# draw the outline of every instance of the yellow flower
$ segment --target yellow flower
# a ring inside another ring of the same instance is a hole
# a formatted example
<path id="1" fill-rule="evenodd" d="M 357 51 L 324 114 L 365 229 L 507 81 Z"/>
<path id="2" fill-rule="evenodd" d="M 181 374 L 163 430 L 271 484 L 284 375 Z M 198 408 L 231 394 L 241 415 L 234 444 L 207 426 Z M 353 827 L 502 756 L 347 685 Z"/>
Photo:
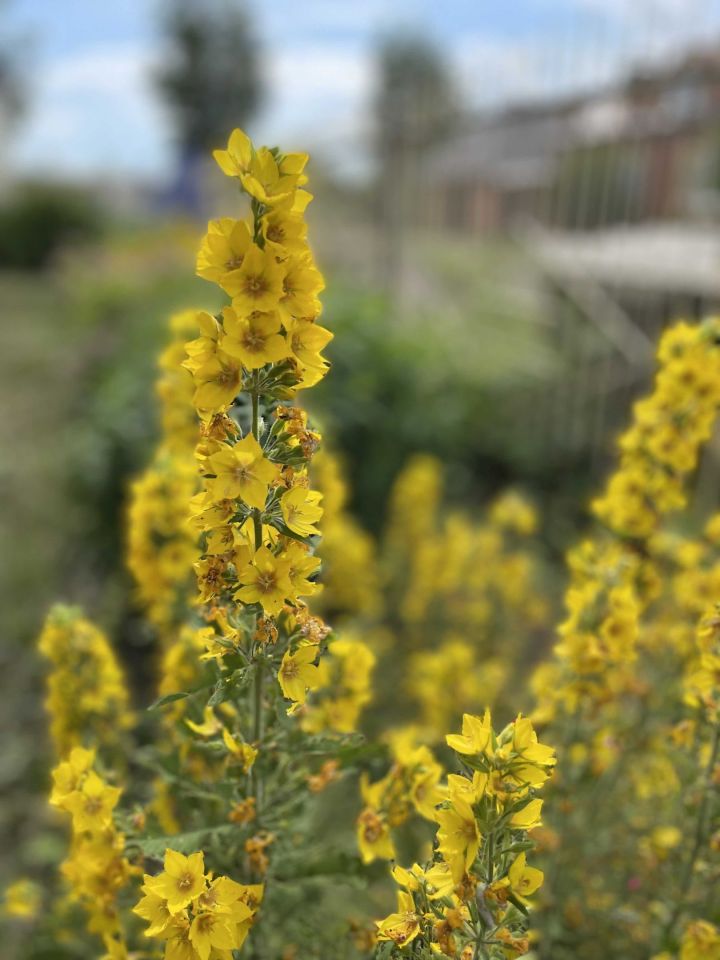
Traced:
<path id="1" fill-rule="evenodd" d="M 21 878 L 9 885 L 4 891 L 4 912 L 9 916 L 25 920 L 29 920 L 35 917 L 39 910 L 41 902 L 41 891 L 37 884 L 26 878 Z"/>
<path id="2" fill-rule="evenodd" d="M 304 318 L 294 318 L 285 321 L 289 346 L 302 365 L 313 370 L 321 370 L 325 368 L 327 363 L 320 352 L 333 338 L 333 334 L 328 330 L 310 319 Z"/>
<path id="3" fill-rule="evenodd" d="M 253 434 L 249 434 L 231 447 L 226 447 L 208 457 L 208 467 L 215 476 L 208 484 L 210 495 L 217 501 L 228 499 L 242 498 L 250 507 L 264 509 L 269 484 L 279 477 L 279 468 L 264 457 L 263 451 Z"/>
<path id="4" fill-rule="evenodd" d="M 262 546 L 255 554 L 251 562 L 238 570 L 238 580 L 242 585 L 235 597 L 246 603 L 260 603 L 268 616 L 278 616 L 287 598 L 292 595 L 292 586 L 289 579 L 289 566 L 287 560 L 281 555 L 276 557 L 266 546 Z"/>
<path id="5" fill-rule="evenodd" d="M 293 655 L 288 651 L 284 654 L 278 674 L 278 678 L 284 697 L 302 705 L 305 701 L 307 690 L 315 687 L 319 681 L 319 669 L 313 662 L 317 655 L 317 649 L 313 644 L 299 648 Z"/>
<path id="6" fill-rule="evenodd" d="M 152 888 L 158 878 L 145 875 L 142 890 L 144 895 L 133 908 L 133 912 L 149 923 L 149 927 L 144 932 L 146 937 L 162 937 L 165 932 L 171 929 L 175 919 L 168 907 L 167 899 Z"/>
<path id="7" fill-rule="evenodd" d="M 307 160 L 307 154 L 287 154 L 278 161 L 268 148 L 262 146 L 251 156 L 249 172 L 240 174 L 242 186 L 249 195 L 268 206 L 282 204 L 290 198 L 302 179 L 301 174 Z"/>
<path id="8" fill-rule="evenodd" d="M 249 172 L 254 150 L 250 139 L 241 129 L 234 129 L 229 138 L 227 150 L 213 150 L 213 157 L 226 175 L 233 177 L 240 177 Z"/>
<path id="9" fill-rule="evenodd" d="M 537 798 L 532 800 L 510 817 L 510 826 L 525 830 L 529 830 L 539 825 L 541 821 L 541 811 L 543 803 L 542 799 Z"/>
<path id="10" fill-rule="evenodd" d="M 232 305 L 239 315 L 247 315 L 255 311 L 271 311 L 277 308 L 283 294 L 284 267 L 278 263 L 271 251 L 263 250 L 253 244 L 245 254 L 241 266 L 226 278 L 225 287 L 233 298 Z"/>
<path id="11" fill-rule="evenodd" d="M 472 866 L 478 851 L 481 837 L 473 810 L 467 802 L 459 797 L 455 797 L 451 804 L 444 808 L 440 808 L 435 811 L 435 818 L 439 825 L 437 836 L 439 849 L 452 871 L 455 882 L 459 882 L 463 874 Z"/>
<path id="12" fill-rule="evenodd" d="M 322 497 L 321 493 L 298 486 L 286 491 L 282 496 L 280 502 L 283 517 L 288 528 L 302 537 L 307 537 L 320 533 L 316 525 L 323 515 L 323 509 L 319 504 Z"/>
<path id="13" fill-rule="evenodd" d="M 361 811 L 357 823 L 357 837 L 359 850 L 363 863 L 368 864 L 377 859 L 390 860 L 395 858 L 395 850 L 386 818 L 373 808 L 368 806 Z"/>
<path id="14" fill-rule="evenodd" d="M 204 869 L 204 857 L 202 851 L 187 856 L 167 848 L 164 859 L 164 872 L 152 879 L 149 883 L 150 891 L 166 899 L 168 910 L 175 915 L 186 907 L 206 889 L 206 879 Z"/>
<path id="15" fill-rule="evenodd" d="M 720 929 L 713 924 L 703 920 L 697 920 L 688 924 L 682 939 L 680 953 L 680 960 L 720 960 Z"/>
<path id="16" fill-rule="evenodd" d="M 242 380 L 242 367 L 236 359 L 224 354 L 217 354 L 200 364 L 194 372 L 194 378 L 196 386 L 193 400 L 198 409 L 208 412 L 223 411 L 232 403 L 239 391 Z"/>
<path id="17" fill-rule="evenodd" d="M 208 223 L 208 232 L 202 242 L 197 257 L 196 273 L 201 277 L 217 283 L 228 292 L 234 284 L 236 272 L 242 264 L 245 255 L 252 243 L 250 230 L 244 221 L 238 221 L 231 218 L 222 218 Z"/>
<path id="18" fill-rule="evenodd" d="M 248 773 L 255 761 L 258 751 L 248 744 L 242 741 L 238 742 L 229 732 L 226 728 L 223 727 L 223 740 L 229 752 L 242 766 L 244 773 Z"/>
<path id="19" fill-rule="evenodd" d="M 76 832 L 86 830 L 92 832 L 99 832 L 112 823 L 112 812 L 118 801 L 121 793 L 119 788 L 111 787 L 102 780 L 94 771 L 90 771 L 85 778 L 80 788 L 64 799 L 63 805 L 73 816 L 73 827 Z"/>
<path id="20" fill-rule="evenodd" d="M 88 772 L 93 766 L 95 758 L 95 751 L 76 746 L 71 751 L 67 760 L 61 763 L 52 771 L 53 785 L 50 797 L 50 803 L 54 806 L 61 806 L 63 800 L 69 795 L 80 788 L 82 782 Z"/>
<path id="21" fill-rule="evenodd" d="M 446 741 L 449 746 L 458 753 L 465 755 L 487 754 L 492 757 L 493 751 L 492 740 L 493 736 L 490 711 L 486 710 L 482 719 L 468 714 L 463 714 L 462 729 L 462 735 L 451 734 L 446 736 Z"/>
<path id="22" fill-rule="evenodd" d="M 318 297 L 324 287 L 323 277 L 315 265 L 310 252 L 297 256 L 291 256 L 285 264 L 285 274 L 283 280 L 283 291 L 279 304 L 280 310 L 284 320 L 293 317 L 314 317 L 319 313 L 320 307 Z"/>
<path id="23" fill-rule="evenodd" d="M 307 579 L 316 572 L 321 562 L 320 558 L 310 553 L 304 544 L 294 541 L 289 544 L 283 555 L 288 565 L 288 575 L 295 597 L 311 596 L 319 592 L 321 585 Z"/>
<path id="24" fill-rule="evenodd" d="M 221 346 L 224 352 L 240 360 L 245 368 L 249 370 L 257 369 L 269 363 L 276 362 L 288 356 L 289 348 L 284 338 L 280 333 L 280 318 L 276 312 L 262 312 L 256 311 L 245 317 L 240 316 L 233 307 L 228 307 L 223 310 L 223 326 L 226 334 L 221 341 Z"/>
<path id="25" fill-rule="evenodd" d="M 286 210 L 281 206 L 277 206 L 266 213 L 261 219 L 261 230 L 267 246 L 276 250 L 277 256 L 285 256 L 289 253 L 303 253 L 307 248 L 306 242 L 307 226 L 300 212 Z"/>
<path id="26" fill-rule="evenodd" d="M 508 881 L 513 892 L 522 900 L 537 891 L 543 882 L 544 876 L 541 870 L 526 865 L 526 854 L 523 852 L 515 859 L 508 872 Z"/>
<path id="27" fill-rule="evenodd" d="M 212 949 L 223 950 L 231 950 L 237 946 L 234 925 L 231 917 L 224 913 L 212 911 L 214 912 L 203 912 L 196 915 L 192 921 L 189 932 L 189 940 L 200 960 L 208 960 Z"/>
<path id="28" fill-rule="evenodd" d="M 391 914 L 382 921 L 377 922 L 378 940 L 391 940 L 399 947 L 404 947 L 420 934 L 421 926 L 421 917 L 416 912 L 413 898 L 411 894 L 401 890 L 398 894 L 398 912 Z"/>

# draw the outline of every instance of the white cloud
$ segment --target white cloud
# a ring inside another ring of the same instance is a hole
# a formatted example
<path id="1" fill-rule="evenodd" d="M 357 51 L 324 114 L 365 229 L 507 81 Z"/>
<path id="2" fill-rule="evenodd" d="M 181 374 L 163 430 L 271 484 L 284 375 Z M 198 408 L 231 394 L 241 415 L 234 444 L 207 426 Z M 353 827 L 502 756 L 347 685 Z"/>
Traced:
<path id="1" fill-rule="evenodd" d="M 23 171 L 39 171 L 61 174 L 96 174 L 105 169 L 153 174 L 162 172 L 168 160 L 170 129 L 168 119 L 153 89 L 152 75 L 155 59 L 151 52 L 143 48 L 125 45 L 109 45 L 91 50 L 82 56 L 57 59 L 35 74 L 35 84 L 31 92 L 30 109 L 20 128 L 11 159 L 14 167 Z"/>

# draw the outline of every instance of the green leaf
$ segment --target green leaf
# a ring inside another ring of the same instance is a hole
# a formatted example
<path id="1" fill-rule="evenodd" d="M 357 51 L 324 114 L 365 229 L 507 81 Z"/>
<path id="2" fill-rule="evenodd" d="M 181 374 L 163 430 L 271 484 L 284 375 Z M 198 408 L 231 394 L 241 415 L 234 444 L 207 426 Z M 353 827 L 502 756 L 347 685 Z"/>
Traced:
<path id="1" fill-rule="evenodd" d="M 187 692 L 174 692 L 161 697 L 154 701 L 147 709 L 150 711 L 157 709 L 176 701 L 187 698 L 190 694 Z"/>
<path id="2" fill-rule="evenodd" d="M 234 824 L 223 824 L 194 831 L 180 833 L 175 835 L 143 838 L 134 838 L 130 844 L 139 848 L 146 858 L 161 860 L 167 848 L 184 854 L 188 854 L 202 849 L 205 844 L 212 838 L 238 832 Z"/>

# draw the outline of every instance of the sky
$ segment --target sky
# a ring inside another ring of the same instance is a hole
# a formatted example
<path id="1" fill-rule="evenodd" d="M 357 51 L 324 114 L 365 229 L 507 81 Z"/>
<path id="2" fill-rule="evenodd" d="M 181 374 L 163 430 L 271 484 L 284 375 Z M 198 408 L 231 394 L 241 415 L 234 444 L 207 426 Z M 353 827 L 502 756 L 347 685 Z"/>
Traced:
<path id="1" fill-rule="evenodd" d="M 319 150 L 347 165 L 367 152 L 374 78 L 373 52 L 380 37 L 400 30 L 429 35 L 447 57 L 463 99 L 473 110 L 526 98 L 544 98 L 609 82 L 632 65 L 674 55 L 687 46 L 720 42 L 720 0 L 441 0 L 247 0 L 263 55 L 267 105 L 251 130 L 259 140 Z M 105 175 L 163 180 L 174 167 L 173 131 L 170 117 L 154 88 L 153 75 L 166 50 L 159 26 L 160 0 L 6 0 L 0 7 L 0 31 L 22 55 L 28 88 L 28 108 L 10 144 L 9 166 L 16 172 L 74 177 Z"/>

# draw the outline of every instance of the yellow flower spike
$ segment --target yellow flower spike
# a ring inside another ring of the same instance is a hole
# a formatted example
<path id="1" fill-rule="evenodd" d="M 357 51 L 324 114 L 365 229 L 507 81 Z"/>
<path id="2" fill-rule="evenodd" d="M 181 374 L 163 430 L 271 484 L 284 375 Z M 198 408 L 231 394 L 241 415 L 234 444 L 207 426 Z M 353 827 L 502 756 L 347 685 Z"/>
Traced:
<path id="1" fill-rule="evenodd" d="M 319 676 L 318 668 L 314 663 L 317 656 L 317 650 L 315 646 L 300 647 L 293 655 L 288 651 L 284 654 L 278 674 L 278 679 L 284 696 L 289 699 L 299 704 L 305 703 L 308 689 L 313 689 L 317 684 Z"/>

